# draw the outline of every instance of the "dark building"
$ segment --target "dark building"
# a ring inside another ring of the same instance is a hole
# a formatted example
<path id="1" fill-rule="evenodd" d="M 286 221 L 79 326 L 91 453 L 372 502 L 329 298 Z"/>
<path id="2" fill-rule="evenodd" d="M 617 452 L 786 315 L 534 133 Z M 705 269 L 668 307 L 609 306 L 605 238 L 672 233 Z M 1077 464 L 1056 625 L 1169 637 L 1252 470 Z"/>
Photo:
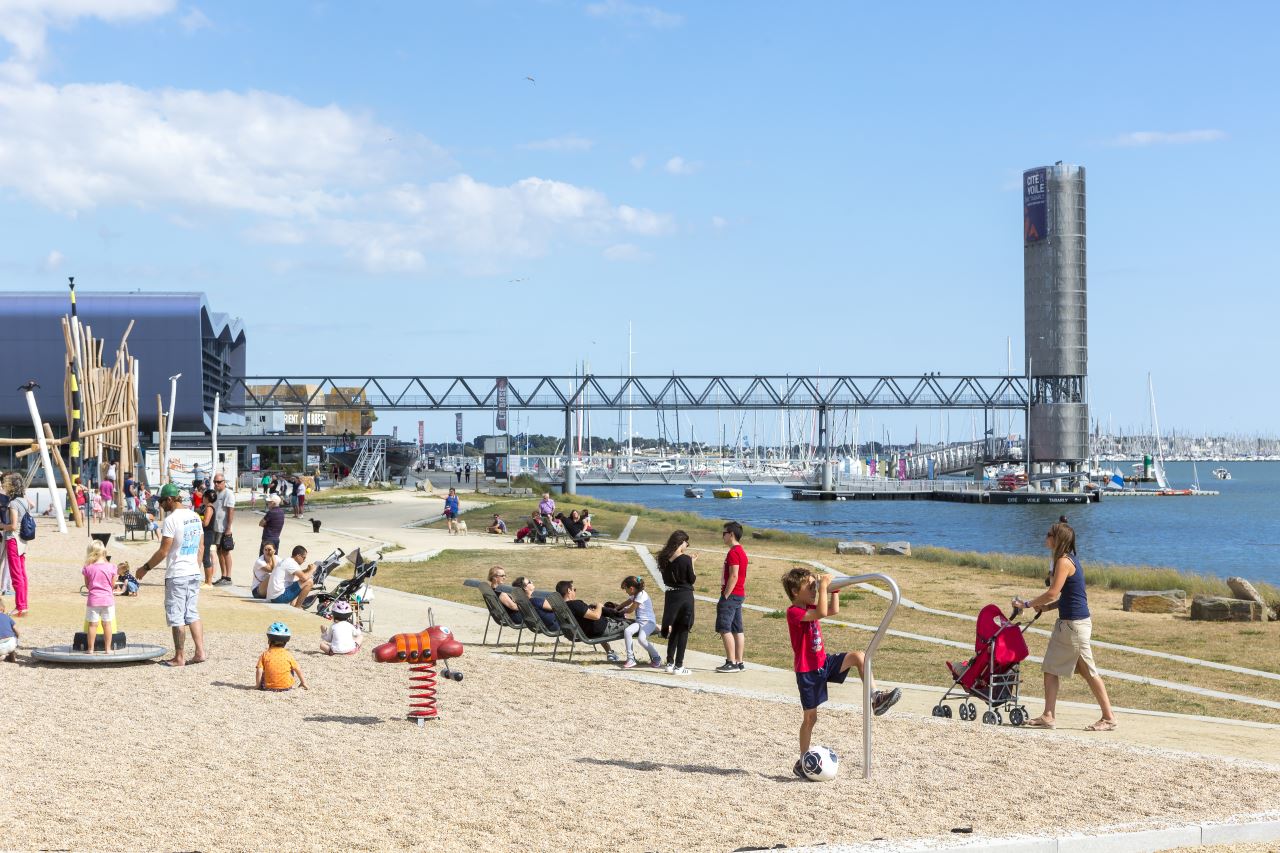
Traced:
<path id="1" fill-rule="evenodd" d="M 80 321 L 90 327 L 94 337 L 104 341 L 103 364 L 114 365 L 116 349 L 131 320 L 134 324 L 127 341 L 130 354 L 138 360 L 140 433 L 155 431 L 157 419 L 156 395 L 160 395 L 168 409 L 171 376 L 179 373 L 174 431 L 207 431 L 216 393 L 222 395 L 221 409 L 243 411 L 243 387 L 232 393 L 231 378 L 245 376 L 246 342 L 241 319 L 211 311 L 203 293 L 99 293 L 77 291 L 77 311 Z M 43 418 L 60 434 L 66 429 L 63 393 L 67 354 L 60 319 L 70 312 L 68 292 L 0 292 L 0 324 L 5 342 L 0 360 L 0 435 L 31 436 L 33 427 L 24 394 L 17 387 L 33 378 L 40 386 L 35 395 Z"/>

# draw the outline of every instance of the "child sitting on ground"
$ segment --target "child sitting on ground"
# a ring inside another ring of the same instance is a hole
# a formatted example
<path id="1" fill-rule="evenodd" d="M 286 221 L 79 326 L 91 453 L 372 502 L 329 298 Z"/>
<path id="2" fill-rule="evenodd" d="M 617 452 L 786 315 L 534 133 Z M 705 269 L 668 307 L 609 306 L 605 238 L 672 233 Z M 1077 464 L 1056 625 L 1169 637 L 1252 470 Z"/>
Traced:
<path id="1" fill-rule="evenodd" d="M 295 658 L 285 647 L 291 636 L 291 631 L 283 622 L 274 622 L 267 630 L 268 648 L 260 657 L 257 665 L 255 678 L 258 689 L 272 691 L 286 691 L 294 688 L 294 675 L 302 689 L 308 689 L 300 669 Z"/>
<path id="2" fill-rule="evenodd" d="M 633 638 L 638 637 L 639 643 L 649 654 L 651 668 L 661 668 L 664 661 L 647 637 L 657 632 L 656 618 L 651 598 L 645 590 L 645 580 L 638 576 L 628 576 L 621 582 L 621 588 L 630 596 L 618 607 L 622 614 L 635 613 L 634 620 L 624 629 L 624 640 L 626 651 L 626 660 L 622 667 L 629 669 L 637 666 L 632 645 Z"/>
<path id="3" fill-rule="evenodd" d="M 130 565 L 126 560 L 118 564 L 116 585 L 120 595 L 135 596 L 138 594 L 139 584 L 137 579 L 130 570 Z"/>
<path id="4" fill-rule="evenodd" d="M 16 662 L 16 651 L 19 635 L 16 625 L 12 617 L 7 614 L 3 598 L 0 598 L 0 654 L 6 662 Z"/>
<path id="5" fill-rule="evenodd" d="M 330 610 L 333 622 L 321 628 L 321 638 L 320 649 L 327 655 L 352 655 L 360 650 L 362 639 L 362 632 L 359 626 L 352 622 L 353 610 L 349 602 L 340 600 L 333 603 Z"/>
<path id="6" fill-rule="evenodd" d="M 112 640 L 116 625 L 114 599 L 114 587 L 118 573 L 117 567 L 107 561 L 106 547 L 101 541 L 93 540 L 87 546 L 85 563 L 82 572 L 87 591 L 85 625 L 87 637 L 86 654 L 94 654 L 96 638 L 100 628 L 104 633 L 104 651 L 109 655 L 112 651 Z"/>
<path id="7" fill-rule="evenodd" d="M 856 668 L 860 677 L 864 677 L 864 655 L 857 651 L 829 655 L 825 652 L 819 620 L 839 612 L 839 594 L 828 590 L 832 576 L 824 573 L 819 577 L 812 568 L 795 567 L 782 577 L 784 592 L 793 604 L 785 611 L 794 657 L 794 667 L 803 713 L 799 737 L 801 758 L 793 767 L 793 774 L 803 779 L 802 761 L 810 746 L 812 733 L 817 720 L 817 708 L 828 699 L 827 682 L 844 683 L 851 665 Z M 872 707 L 875 716 L 882 715 L 900 699 L 900 690 L 875 691 L 873 682 Z"/>

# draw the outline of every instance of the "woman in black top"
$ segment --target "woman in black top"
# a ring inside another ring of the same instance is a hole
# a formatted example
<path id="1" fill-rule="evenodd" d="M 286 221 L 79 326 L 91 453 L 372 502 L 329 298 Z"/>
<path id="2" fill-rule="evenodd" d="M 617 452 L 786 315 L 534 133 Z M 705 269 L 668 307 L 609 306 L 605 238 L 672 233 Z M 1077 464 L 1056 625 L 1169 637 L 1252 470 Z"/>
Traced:
<path id="1" fill-rule="evenodd" d="M 579 548 L 583 548 L 587 547 L 587 541 L 590 535 L 585 532 L 585 525 L 581 518 L 578 510 L 572 510 L 568 517 L 561 517 L 562 522 L 566 532 Z"/>
<path id="2" fill-rule="evenodd" d="M 656 558 L 666 588 L 661 635 L 668 638 L 665 669 L 669 673 L 686 675 L 691 673 L 684 666 L 684 658 L 689 634 L 694 622 L 694 596 L 693 585 L 696 580 L 694 561 L 697 555 L 686 554 L 689 538 L 683 530 L 675 530 Z"/>

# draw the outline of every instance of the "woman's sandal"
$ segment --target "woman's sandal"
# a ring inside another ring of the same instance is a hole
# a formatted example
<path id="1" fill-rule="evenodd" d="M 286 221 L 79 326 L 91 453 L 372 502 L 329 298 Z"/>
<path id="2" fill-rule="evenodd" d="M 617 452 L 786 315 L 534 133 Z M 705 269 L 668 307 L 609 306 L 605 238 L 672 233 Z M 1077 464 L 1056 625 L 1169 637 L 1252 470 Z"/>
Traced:
<path id="1" fill-rule="evenodd" d="M 1026 727 L 1033 728 L 1048 729 L 1052 730 L 1057 725 L 1053 722 L 1046 721 L 1041 717 L 1037 717 L 1026 722 Z"/>
<path id="2" fill-rule="evenodd" d="M 1117 725 L 1114 721 L 1104 720 L 1101 720 L 1091 725 L 1084 727 L 1084 731 L 1097 732 L 1107 732 L 1116 730 Z"/>

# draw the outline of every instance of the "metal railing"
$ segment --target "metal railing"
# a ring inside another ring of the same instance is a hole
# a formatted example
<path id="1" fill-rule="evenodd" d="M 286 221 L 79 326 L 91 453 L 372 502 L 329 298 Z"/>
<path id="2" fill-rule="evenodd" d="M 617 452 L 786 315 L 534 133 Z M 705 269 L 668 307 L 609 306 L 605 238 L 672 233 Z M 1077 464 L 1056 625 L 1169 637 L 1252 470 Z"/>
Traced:
<path id="1" fill-rule="evenodd" d="M 888 586 L 892 597 L 888 608 L 864 653 L 864 668 L 862 681 L 864 726 L 864 779 L 871 779 L 872 757 L 872 705 L 873 657 L 884 636 L 900 602 L 901 598 L 899 587 L 891 577 L 882 573 L 870 573 L 853 576 L 842 576 L 834 578 L 828 587 L 828 592 L 837 592 L 845 586 L 877 580 L 882 581 Z"/>

